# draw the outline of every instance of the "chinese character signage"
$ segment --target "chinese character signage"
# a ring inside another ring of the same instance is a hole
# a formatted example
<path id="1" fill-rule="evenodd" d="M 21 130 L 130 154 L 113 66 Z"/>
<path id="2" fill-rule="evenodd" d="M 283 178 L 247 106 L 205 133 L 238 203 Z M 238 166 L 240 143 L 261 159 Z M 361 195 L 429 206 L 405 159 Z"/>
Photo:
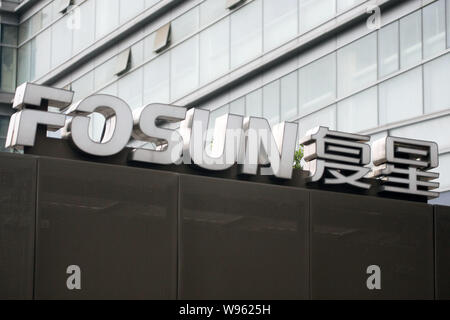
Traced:
<path id="1" fill-rule="evenodd" d="M 382 191 L 410 194 L 423 196 L 431 198 L 438 197 L 438 193 L 430 191 L 439 188 L 439 183 L 432 181 L 438 178 L 440 174 L 428 171 L 438 167 L 438 147 L 436 143 L 416 140 L 392 137 L 387 137 L 375 142 L 373 148 L 373 161 L 376 166 L 373 170 L 373 177 L 380 178 L 383 183 L 382 187 Z"/>
<path id="2" fill-rule="evenodd" d="M 17 88 L 13 106 L 17 111 L 11 118 L 5 147 L 34 147 L 38 125 L 53 131 L 60 131 L 60 139 L 70 139 L 77 150 L 96 157 L 107 157 L 117 154 L 126 148 L 130 148 L 129 161 L 162 164 L 191 164 L 207 170 L 224 171 L 238 164 L 241 175 L 267 174 L 282 179 L 292 179 L 294 153 L 299 141 L 304 147 L 305 170 L 309 172 L 308 182 L 320 182 L 326 185 L 347 185 L 366 190 L 372 188 L 369 178 L 379 179 L 379 192 L 398 193 L 432 198 L 440 196 L 434 190 L 440 187 L 436 180 L 440 174 L 430 171 L 438 167 L 438 148 L 437 143 L 392 137 L 387 137 L 375 142 L 371 150 L 369 136 L 333 131 L 321 126 L 308 132 L 306 137 L 297 137 L 299 123 L 285 122 L 272 127 L 267 119 L 230 114 L 220 117 L 215 124 L 213 147 L 207 142 L 210 114 L 208 110 L 192 109 L 160 104 L 152 104 L 133 111 L 125 101 L 110 95 L 93 95 L 73 104 L 73 92 L 26 83 Z M 99 141 L 91 138 L 90 127 L 93 113 L 101 113 L 105 119 L 105 127 Z M 136 141 L 154 146 L 143 148 L 136 147 Z M 180 129 L 175 129 L 168 124 L 180 122 Z M 49 106 L 53 107 L 53 112 L 48 110 Z"/>

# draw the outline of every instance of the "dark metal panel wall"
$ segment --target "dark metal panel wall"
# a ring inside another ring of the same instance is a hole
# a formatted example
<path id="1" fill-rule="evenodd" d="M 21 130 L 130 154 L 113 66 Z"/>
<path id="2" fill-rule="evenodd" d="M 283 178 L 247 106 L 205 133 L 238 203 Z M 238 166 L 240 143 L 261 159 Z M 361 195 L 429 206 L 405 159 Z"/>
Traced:
<path id="1" fill-rule="evenodd" d="M 163 173 L 157 171 L 64 160 L 56 160 L 41 158 L 39 162 L 39 179 L 37 227 L 36 277 L 35 290 L 37 299 L 176 299 L 176 259 L 178 176 L 167 172 Z M 81 268 L 82 290 L 67 290 L 66 281 L 69 276 L 65 271 L 69 265 L 77 265 Z"/>
<path id="2" fill-rule="evenodd" d="M 312 225 L 311 256 L 312 299 L 434 299 L 433 252 L 433 207 L 424 204 L 395 200 L 332 193 L 311 191 L 311 219 Z M 366 283 L 369 276 L 366 272 L 370 265 L 378 265 L 381 269 L 381 290 L 369 290 Z"/>
<path id="3" fill-rule="evenodd" d="M 308 226 L 309 196 L 307 191 L 293 188 L 192 176 L 182 175 L 180 179 L 180 279 L 179 298 L 184 299 L 308 299 Z"/>
<path id="4" fill-rule="evenodd" d="M 36 168 L 36 158 L 5 154 L 0 156 L 0 299 L 33 299 L 33 277 L 35 222 Z"/>
<path id="5" fill-rule="evenodd" d="M 436 264 L 436 299 L 443 300 L 450 300 L 450 207 L 436 206 L 435 209 L 435 242 Z"/>
<path id="6" fill-rule="evenodd" d="M 326 299 L 433 299 L 436 290 L 437 298 L 450 299 L 450 207 L 436 207 L 434 216 L 435 232 L 433 236 L 433 207 L 426 204 L 263 183 L 249 182 L 79 161 L 0 154 L 0 298 L 27 299 L 37 299 L 130 299 Z M 68 290 L 66 269 L 70 264 L 81 267 L 81 290 Z M 381 266 L 381 290 L 368 290 L 366 268 L 371 265 Z"/>

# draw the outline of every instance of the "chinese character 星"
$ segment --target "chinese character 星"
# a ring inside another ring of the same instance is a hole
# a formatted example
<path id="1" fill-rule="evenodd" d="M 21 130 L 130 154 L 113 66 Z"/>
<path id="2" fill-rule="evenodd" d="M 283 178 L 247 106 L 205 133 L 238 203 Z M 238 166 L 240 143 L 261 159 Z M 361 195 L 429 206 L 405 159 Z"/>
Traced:
<path id="1" fill-rule="evenodd" d="M 438 147 L 436 143 L 402 138 L 390 137 L 386 137 L 375 142 L 373 146 L 373 155 L 374 167 L 372 173 L 373 177 L 379 178 L 382 182 L 381 191 L 417 195 L 432 198 L 438 197 L 440 193 L 429 191 L 439 188 L 439 183 L 430 181 L 439 178 L 439 173 L 428 172 L 429 169 L 437 168 L 439 164 L 438 157 Z"/>

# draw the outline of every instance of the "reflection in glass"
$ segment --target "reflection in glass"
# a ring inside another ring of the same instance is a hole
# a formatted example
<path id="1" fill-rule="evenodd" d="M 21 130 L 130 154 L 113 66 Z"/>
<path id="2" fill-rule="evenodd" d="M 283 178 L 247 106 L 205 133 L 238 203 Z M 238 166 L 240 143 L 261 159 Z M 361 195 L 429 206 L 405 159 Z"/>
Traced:
<path id="1" fill-rule="evenodd" d="M 448 85 L 450 82 L 450 54 L 446 54 L 446 55 L 435 60 L 428 62 L 424 67 L 424 77 L 425 113 L 430 113 L 450 108 L 450 90 L 448 90 Z"/>
<path id="2" fill-rule="evenodd" d="M 228 71 L 229 67 L 229 19 L 226 18 L 207 29 L 200 34 L 200 82 L 203 84 L 215 79 Z"/>
<path id="3" fill-rule="evenodd" d="M 0 90 L 7 92 L 14 92 L 16 83 L 16 49 L 8 47 L 0 47 L 1 68 L 0 71 Z"/>
<path id="4" fill-rule="evenodd" d="M 176 43 L 182 40 L 188 36 L 193 34 L 197 31 L 199 22 L 198 11 L 198 7 L 196 7 L 185 13 L 171 22 L 171 43 Z"/>
<path id="5" fill-rule="evenodd" d="M 307 31 L 317 26 L 335 16 L 336 12 L 336 0 L 300 0 L 300 11 L 299 9 L 300 17 L 300 32 L 302 33 Z"/>
<path id="6" fill-rule="evenodd" d="M 400 44 L 401 68 L 404 69 L 416 64 L 420 62 L 422 58 L 422 31 L 421 12 L 419 11 L 411 14 L 400 20 Z"/>
<path id="7" fill-rule="evenodd" d="M 141 67 L 133 72 L 126 75 L 119 80 L 118 85 L 118 96 L 126 102 L 133 109 L 139 108 L 143 106 L 142 103 L 142 99 L 143 73 L 142 75 L 143 70 Z"/>
<path id="8" fill-rule="evenodd" d="M 423 113 L 422 84 L 422 68 L 420 67 L 398 76 L 380 84 L 380 125 L 391 123 L 415 117 L 420 115 Z"/>
<path id="9" fill-rule="evenodd" d="M 338 130 L 341 131 L 354 133 L 377 127 L 378 123 L 378 116 L 377 87 L 373 87 L 356 95 L 339 102 L 337 111 L 338 115 Z"/>
<path id="10" fill-rule="evenodd" d="M 170 60 L 169 52 L 160 56 L 159 58 L 152 61 L 144 66 L 144 104 L 155 103 L 169 103 L 170 98 L 169 95 L 169 82 L 170 68 L 169 64 Z"/>
<path id="11" fill-rule="evenodd" d="M 299 138 L 305 137 L 309 130 L 319 126 L 323 126 L 327 127 L 331 130 L 336 130 L 336 106 L 331 106 L 316 112 L 303 118 L 298 121 L 299 125 Z"/>
<path id="12" fill-rule="evenodd" d="M 282 78 L 281 79 L 281 121 L 290 120 L 296 117 L 298 112 L 297 108 L 298 100 L 298 86 L 297 79 L 298 75 L 297 72 L 293 72 Z"/>
<path id="13" fill-rule="evenodd" d="M 33 80 L 39 78 L 50 70 L 51 44 L 51 37 L 50 28 L 41 33 L 32 40 L 31 51 L 31 70 L 30 79 Z"/>
<path id="14" fill-rule="evenodd" d="M 339 50 L 338 51 L 338 94 L 340 98 L 377 81 L 377 50 L 376 33 L 374 32 L 362 38 Z"/>
<path id="15" fill-rule="evenodd" d="M 262 89 L 258 89 L 250 93 L 246 96 L 246 116 L 262 117 Z"/>
<path id="16" fill-rule="evenodd" d="M 245 98 L 243 97 L 241 98 L 236 100 L 230 103 L 229 108 L 229 113 L 237 115 L 240 115 L 245 116 Z"/>
<path id="17" fill-rule="evenodd" d="M 275 125 L 279 122 L 280 108 L 280 82 L 281 81 L 277 80 L 263 87 L 263 117 L 267 119 L 271 125 Z"/>
<path id="18" fill-rule="evenodd" d="M 264 0 L 264 50 L 266 51 L 274 48 L 282 44 L 293 37 L 297 34 L 298 26 L 297 19 L 298 21 L 298 5 L 297 0 L 284 0 L 281 5 L 280 1 Z"/>
<path id="19" fill-rule="evenodd" d="M 126 22 L 140 13 L 144 8 L 144 0 L 120 0 L 120 24 L 124 23 Z"/>
<path id="20" fill-rule="evenodd" d="M 104 36 L 116 28 L 119 24 L 119 0 L 96 0 L 96 29 L 95 27 L 96 40 Z"/>
<path id="21" fill-rule="evenodd" d="M 398 21 L 380 29 L 379 34 L 379 77 L 381 78 L 399 70 L 399 26 Z"/>
<path id="22" fill-rule="evenodd" d="M 302 114 L 311 112 L 334 101 L 336 97 L 336 54 L 332 53 L 304 67 L 299 70 L 299 87 L 300 113 Z"/>
<path id="23" fill-rule="evenodd" d="M 226 14 L 227 12 L 224 2 L 215 0 L 206 0 L 200 4 L 200 27 L 203 27 L 211 23 L 215 20 Z"/>
<path id="24" fill-rule="evenodd" d="M 262 51 L 262 11 L 261 0 L 255 0 L 231 15 L 231 67 L 234 68 L 258 56 Z"/>
<path id="25" fill-rule="evenodd" d="M 80 13 L 79 18 L 81 19 L 78 28 L 74 28 L 73 33 L 73 49 L 74 53 L 78 53 L 80 51 L 84 49 L 91 44 L 94 40 L 95 33 L 93 31 L 95 27 L 95 1 L 87 1 L 79 7 Z"/>
<path id="26" fill-rule="evenodd" d="M 178 46 L 171 50 L 171 99 L 173 100 L 181 97 L 194 89 L 198 86 L 199 75 L 198 60 L 198 35 L 182 43 Z"/>
<path id="27" fill-rule="evenodd" d="M 445 0 L 439 0 L 432 4 L 427 6 L 423 10 L 423 27 L 424 49 L 424 57 L 425 59 L 433 56 L 440 52 L 444 51 L 446 47 L 445 20 Z"/>
<path id="28" fill-rule="evenodd" d="M 52 37 L 52 42 L 51 65 L 52 68 L 58 66 L 70 58 L 72 53 L 72 30 L 68 26 L 68 17 L 67 15 L 61 19 L 57 22 L 51 27 Z"/>

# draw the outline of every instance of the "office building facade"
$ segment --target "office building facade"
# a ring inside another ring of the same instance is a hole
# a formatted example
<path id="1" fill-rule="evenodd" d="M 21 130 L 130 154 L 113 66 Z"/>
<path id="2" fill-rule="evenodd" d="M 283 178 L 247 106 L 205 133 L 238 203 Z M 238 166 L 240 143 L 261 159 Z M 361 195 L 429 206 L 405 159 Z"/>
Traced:
<path id="1" fill-rule="evenodd" d="M 0 117 L 0 143 L 4 145 L 14 90 L 25 81 L 74 90 L 75 101 L 96 93 L 112 94 L 124 99 L 134 110 L 153 102 L 208 109 L 213 120 L 227 112 L 249 116 L 264 116 L 273 125 L 283 121 L 299 122 L 299 136 L 303 137 L 309 129 L 320 125 L 341 131 L 370 135 L 373 141 L 388 135 L 435 141 L 440 145 L 440 203 L 450 204 L 450 137 L 445 130 L 450 124 L 450 91 L 445 88 L 450 79 L 450 0 L 246 0 L 35 0 L 13 1 L 0 1 L 1 32 Z M 93 121 L 92 135 L 96 138 L 103 124 L 100 117 Z"/>

